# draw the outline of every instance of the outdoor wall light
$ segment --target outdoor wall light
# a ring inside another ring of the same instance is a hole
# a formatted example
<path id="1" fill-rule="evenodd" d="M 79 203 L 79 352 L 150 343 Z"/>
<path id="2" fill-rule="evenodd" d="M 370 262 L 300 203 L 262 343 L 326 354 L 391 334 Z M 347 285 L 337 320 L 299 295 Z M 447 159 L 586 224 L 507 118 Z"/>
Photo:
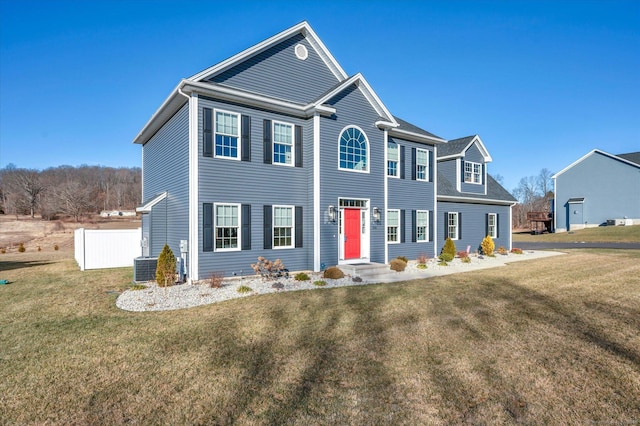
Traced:
<path id="1" fill-rule="evenodd" d="M 335 222 L 336 218 L 336 214 L 337 212 L 335 206 L 331 205 L 329 205 L 328 208 L 327 213 L 328 211 L 328 217 L 331 222 Z"/>
<path id="2" fill-rule="evenodd" d="M 380 222 L 381 216 L 380 210 L 378 207 L 374 207 L 373 210 L 373 217 L 374 221 L 379 222 Z"/>

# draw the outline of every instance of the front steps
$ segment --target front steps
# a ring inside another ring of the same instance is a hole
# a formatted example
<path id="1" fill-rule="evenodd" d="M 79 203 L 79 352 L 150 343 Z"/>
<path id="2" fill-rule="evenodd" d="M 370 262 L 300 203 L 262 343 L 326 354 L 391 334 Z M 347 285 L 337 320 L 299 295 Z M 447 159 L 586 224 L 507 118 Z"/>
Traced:
<path id="1" fill-rule="evenodd" d="M 359 277 L 370 282 L 389 282 L 398 280 L 398 272 L 391 270 L 387 264 L 373 263 L 363 263 L 359 264 L 342 264 L 337 266 L 345 273 L 354 277 Z"/>

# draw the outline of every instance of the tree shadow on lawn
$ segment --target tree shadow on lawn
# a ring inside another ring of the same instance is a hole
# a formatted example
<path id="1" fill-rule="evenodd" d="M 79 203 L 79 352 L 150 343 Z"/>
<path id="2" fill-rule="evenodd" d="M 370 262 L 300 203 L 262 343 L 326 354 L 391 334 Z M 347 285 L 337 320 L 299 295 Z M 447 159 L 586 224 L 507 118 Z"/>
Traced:
<path id="1" fill-rule="evenodd" d="M 0 261 L 0 272 L 19 269 L 34 267 L 48 265 L 54 262 L 46 261 Z"/>

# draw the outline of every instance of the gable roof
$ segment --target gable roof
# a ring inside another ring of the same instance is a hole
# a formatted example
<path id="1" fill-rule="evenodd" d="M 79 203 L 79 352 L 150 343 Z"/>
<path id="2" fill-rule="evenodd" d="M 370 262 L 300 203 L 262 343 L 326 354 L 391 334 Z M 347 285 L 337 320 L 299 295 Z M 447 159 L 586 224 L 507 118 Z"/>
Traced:
<path id="1" fill-rule="evenodd" d="M 587 158 L 595 154 L 599 154 L 608 157 L 612 159 L 617 160 L 635 167 L 640 167 L 640 161 L 633 161 L 634 159 L 637 160 L 640 156 L 640 152 L 633 153 L 623 154 L 617 156 L 598 149 L 594 149 L 589 152 L 563 169 L 559 172 L 553 175 L 552 178 L 554 179 L 561 175 L 583 161 Z"/>
<path id="2" fill-rule="evenodd" d="M 512 195 L 489 174 L 486 175 L 487 179 L 486 185 L 487 189 L 486 194 L 465 193 L 457 191 L 456 186 L 449 181 L 444 175 L 438 172 L 437 177 L 437 195 L 439 201 L 463 201 L 488 204 L 505 204 L 512 205 L 518 201 Z"/>
<path id="3" fill-rule="evenodd" d="M 299 23 L 235 55 L 192 76 L 186 79 L 190 81 L 202 81 L 223 72 L 244 61 L 253 57 L 275 45 L 297 34 L 301 34 L 305 37 L 318 53 L 323 61 L 335 76 L 339 82 L 347 78 L 347 74 L 345 72 L 316 34 L 306 20 Z"/>
<path id="4" fill-rule="evenodd" d="M 465 152 L 472 144 L 476 144 L 481 153 L 485 162 L 491 162 L 492 159 L 482 141 L 478 135 L 469 136 L 448 141 L 447 143 L 438 148 L 438 152 L 437 156 L 438 160 L 443 160 L 463 157 Z"/>

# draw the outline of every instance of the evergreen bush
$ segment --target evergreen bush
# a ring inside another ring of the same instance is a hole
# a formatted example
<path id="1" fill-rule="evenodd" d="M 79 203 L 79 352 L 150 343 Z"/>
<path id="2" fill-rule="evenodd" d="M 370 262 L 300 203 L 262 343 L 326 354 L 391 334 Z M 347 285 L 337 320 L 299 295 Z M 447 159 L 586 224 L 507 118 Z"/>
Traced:
<path id="1" fill-rule="evenodd" d="M 456 248 L 455 244 L 452 239 L 448 237 L 445 241 L 445 243 L 442 249 L 442 254 L 449 254 L 452 260 L 455 256 L 457 251 Z"/>
<path id="2" fill-rule="evenodd" d="M 176 258 L 168 244 L 165 244 L 157 262 L 156 275 L 156 281 L 159 287 L 172 286 L 175 280 L 176 264 Z"/>
<path id="3" fill-rule="evenodd" d="M 491 236 L 487 235 L 482 241 L 481 243 L 481 247 L 483 254 L 488 256 L 492 256 L 495 248 L 495 245 Z"/>

